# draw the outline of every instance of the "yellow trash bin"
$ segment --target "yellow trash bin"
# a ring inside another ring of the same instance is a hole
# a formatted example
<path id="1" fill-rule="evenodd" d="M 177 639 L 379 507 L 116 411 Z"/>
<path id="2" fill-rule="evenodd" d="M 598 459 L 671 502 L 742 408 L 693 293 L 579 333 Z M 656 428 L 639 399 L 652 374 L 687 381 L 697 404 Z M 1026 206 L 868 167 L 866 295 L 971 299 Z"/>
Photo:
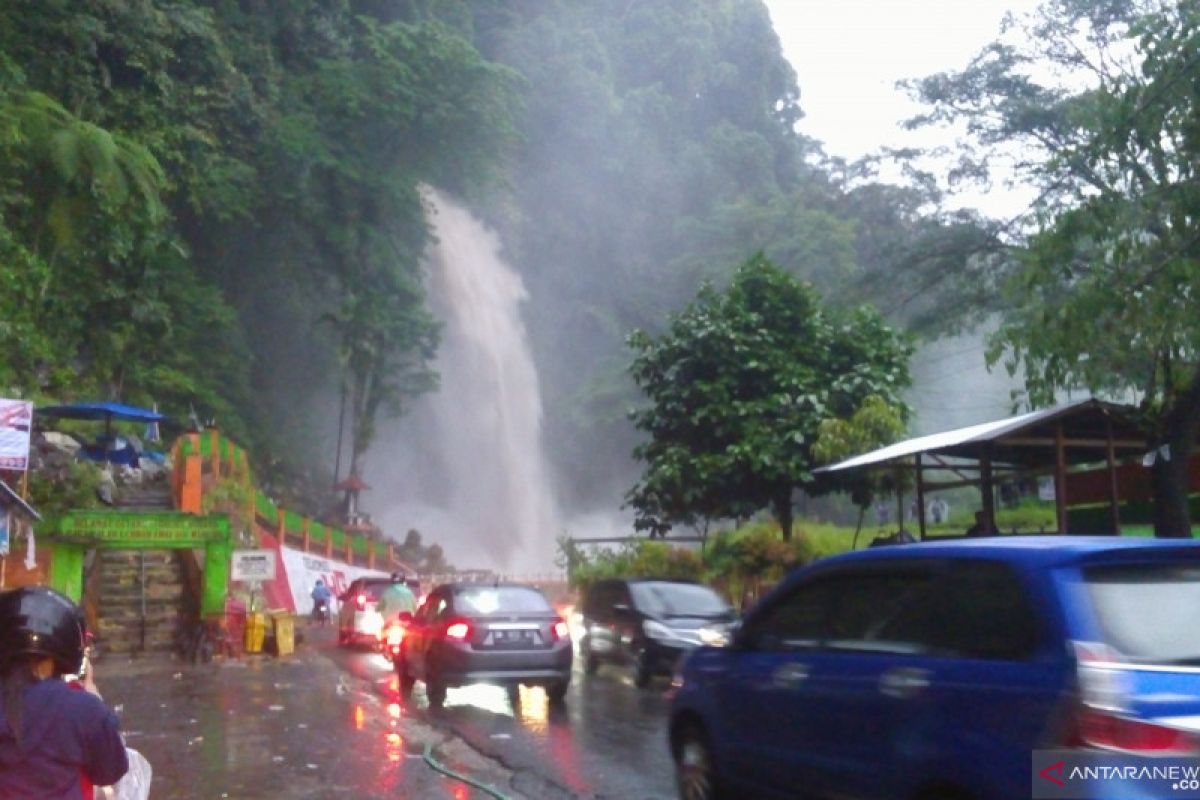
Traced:
<path id="1" fill-rule="evenodd" d="M 247 614 L 245 632 L 244 648 L 246 653 L 262 653 L 266 632 L 266 615 L 259 612 L 252 612 Z"/>
<path id="2" fill-rule="evenodd" d="M 280 656 L 292 654 L 294 650 L 294 615 L 285 611 L 271 613 L 274 626 L 275 648 L 276 654 Z"/>

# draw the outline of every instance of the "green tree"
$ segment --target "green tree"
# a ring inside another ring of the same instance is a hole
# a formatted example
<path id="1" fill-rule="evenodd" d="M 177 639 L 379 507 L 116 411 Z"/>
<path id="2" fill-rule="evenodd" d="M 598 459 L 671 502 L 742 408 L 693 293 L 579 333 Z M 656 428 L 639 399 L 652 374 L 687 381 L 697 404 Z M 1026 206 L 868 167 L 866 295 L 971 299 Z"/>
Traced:
<path id="1" fill-rule="evenodd" d="M 884 324 L 877 313 L 865 307 L 842 312 L 824 310 L 814 289 L 778 269 L 761 253 L 741 265 L 724 293 L 706 284 L 692 304 L 672 318 L 668 332 L 656 338 L 641 330 L 629 336 L 636 355 L 630 373 L 651 404 L 633 413 L 634 425 L 649 437 L 634 453 L 646 466 L 641 480 L 627 493 L 627 503 L 637 511 L 636 527 L 658 534 L 677 524 L 693 524 L 699 519 L 743 517 L 768 507 L 788 540 L 791 536 L 794 490 L 815 486 L 812 471 L 818 463 L 813 452 L 822 420 L 851 416 L 869 395 L 879 396 L 903 418 L 908 413 L 899 395 L 908 384 L 909 342 Z"/>
<path id="2" fill-rule="evenodd" d="M 1200 242 L 1194 222 L 1200 209 L 1196 164 L 1200 163 L 1199 113 L 1194 87 L 1200 79 L 1200 11 L 1194 3 L 1175 4 L 1130 0 L 1108 3 L 1053 0 L 983 51 L 964 71 L 927 78 L 916 87 L 932 109 L 922 122 L 964 121 L 973 139 L 962 164 L 963 173 L 986 177 L 990 166 L 1007 154 L 1022 153 L 1017 175 L 1041 191 L 1029 217 L 1031 229 L 1018 256 L 999 277 L 1007 307 L 1001 328 L 992 338 L 988 361 L 1024 371 L 1028 401 L 1035 406 L 1054 403 L 1060 392 L 1082 388 L 1118 398 L 1136 397 L 1153 432 L 1156 535 L 1189 537 L 1188 468 L 1200 421 L 1200 325 L 1189 300 L 1200 292 Z"/>
<path id="3" fill-rule="evenodd" d="M 817 439 L 813 446 L 813 456 L 819 463 L 826 464 L 852 457 L 895 442 L 904 432 L 904 418 L 897 408 L 891 406 L 879 395 L 869 395 L 849 418 L 833 418 L 824 420 L 819 424 Z M 861 472 L 851 477 L 832 479 L 827 485 L 832 488 L 848 490 L 859 511 L 853 542 L 856 544 L 866 511 L 874 501 L 875 497 L 891 488 L 896 488 L 894 479 L 889 476 L 865 472 Z"/>

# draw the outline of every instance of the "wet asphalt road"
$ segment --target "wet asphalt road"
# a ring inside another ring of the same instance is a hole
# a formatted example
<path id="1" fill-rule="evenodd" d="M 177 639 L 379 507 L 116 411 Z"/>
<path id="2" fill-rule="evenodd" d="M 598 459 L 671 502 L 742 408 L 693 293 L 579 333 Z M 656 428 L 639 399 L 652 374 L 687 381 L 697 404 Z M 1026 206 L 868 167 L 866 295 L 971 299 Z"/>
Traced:
<path id="1" fill-rule="evenodd" d="M 512 787 L 525 797 L 552 800 L 564 798 L 620 798 L 624 800 L 668 800 L 676 797 L 666 737 L 667 682 L 662 678 L 644 690 L 634 687 L 630 670 L 604 665 L 595 676 L 584 676 L 578 662 L 564 706 L 552 708 L 541 689 L 522 688 L 520 702 L 514 707 L 502 689 L 482 685 L 448 690 L 445 707 L 440 711 L 429 710 L 420 681 L 404 712 L 462 739 L 473 749 L 512 770 Z M 323 640 L 312 646 L 358 680 L 367 682 L 385 702 L 394 703 L 399 699 L 391 666 L 379 654 L 342 648 Z"/>
<path id="2" fill-rule="evenodd" d="M 666 681 L 641 691 L 632 685 L 630 671 L 606 666 L 589 679 L 577 668 L 564 706 L 551 707 L 541 689 L 523 689 L 515 707 L 501 688 L 478 686 L 450 690 L 443 710 L 429 710 L 421 682 L 410 699 L 402 703 L 390 665 L 378 654 L 337 647 L 332 627 L 313 628 L 302 623 L 303 645 L 285 658 L 259 654 L 191 666 L 167 656 L 104 658 L 96 666 L 97 681 L 106 701 L 117 710 L 128 744 L 146 755 L 154 769 L 151 798 L 252 800 L 348 798 L 414 798 L 436 800 L 607 798 L 662 800 L 675 797 L 666 740 Z M 437 767 L 460 773 L 467 781 L 445 776 Z"/>

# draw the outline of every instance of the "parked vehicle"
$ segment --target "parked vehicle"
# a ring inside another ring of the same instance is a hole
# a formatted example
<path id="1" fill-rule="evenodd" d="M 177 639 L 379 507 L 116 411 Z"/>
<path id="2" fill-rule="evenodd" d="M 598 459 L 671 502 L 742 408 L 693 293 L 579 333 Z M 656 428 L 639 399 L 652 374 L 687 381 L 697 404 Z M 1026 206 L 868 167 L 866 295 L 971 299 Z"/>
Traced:
<path id="1" fill-rule="evenodd" d="M 680 797 L 796 797 L 1010 800 L 1031 795 L 1031 754 L 1038 750 L 1134 755 L 1197 754 L 1200 711 L 1200 543 L 1106 537 L 1005 537 L 880 548 L 832 557 L 792 574 L 748 614 L 727 648 L 703 647 L 690 654 L 676 678 L 669 726 Z M 1122 797 L 1146 796 L 1123 788 Z"/>
<path id="2" fill-rule="evenodd" d="M 594 582 L 585 593 L 582 605 L 583 631 L 580 647 L 586 674 L 594 674 L 602 662 L 633 665 L 635 685 L 645 687 L 656 674 L 670 674 L 683 654 L 706 642 L 713 643 L 724 641 L 736 615 L 730 605 L 710 587 L 691 581 L 660 579 L 614 579 Z"/>
<path id="3" fill-rule="evenodd" d="M 514 696 L 521 684 L 544 686 L 551 701 L 562 702 L 570 681 L 573 655 L 568 625 L 554 610 L 543 594 L 534 587 L 517 584 L 488 585 L 461 583 L 441 585 L 432 590 L 406 630 L 395 666 L 402 695 L 410 696 L 415 680 L 423 680 L 431 707 L 442 706 L 447 688 L 475 683 L 501 684 Z"/>

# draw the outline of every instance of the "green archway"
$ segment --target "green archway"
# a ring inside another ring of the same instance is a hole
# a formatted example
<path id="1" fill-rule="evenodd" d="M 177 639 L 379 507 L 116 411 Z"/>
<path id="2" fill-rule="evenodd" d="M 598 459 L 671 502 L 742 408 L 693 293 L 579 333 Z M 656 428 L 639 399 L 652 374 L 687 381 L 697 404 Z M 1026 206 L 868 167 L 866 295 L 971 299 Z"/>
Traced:
<path id="1" fill-rule="evenodd" d="M 201 594 L 201 615 L 223 615 L 228 585 L 232 543 L 230 520 L 226 514 L 197 515 L 178 512 L 133 512 L 80 510 L 68 512 L 42 527 L 51 529 L 46 535 L 51 553 L 49 585 L 80 603 L 83 592 L 83 570 L 86 551 L 93 548 L 128 549 L 168 549 L 203 548 L 205 552 Z"/>

